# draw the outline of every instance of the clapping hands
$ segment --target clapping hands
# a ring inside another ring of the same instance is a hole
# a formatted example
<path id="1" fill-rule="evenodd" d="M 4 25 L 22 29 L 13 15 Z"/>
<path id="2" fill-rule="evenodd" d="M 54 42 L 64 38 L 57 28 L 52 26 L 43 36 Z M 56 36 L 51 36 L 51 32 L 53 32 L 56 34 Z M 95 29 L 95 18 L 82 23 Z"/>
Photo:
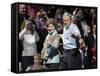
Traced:
<path id="1" fill-rule="evenodd" d="M 50 45 L 51 44 L 53 39 L 52 40 L 52 36 L 49 35 L 48 37 L 47 44 Z"/>

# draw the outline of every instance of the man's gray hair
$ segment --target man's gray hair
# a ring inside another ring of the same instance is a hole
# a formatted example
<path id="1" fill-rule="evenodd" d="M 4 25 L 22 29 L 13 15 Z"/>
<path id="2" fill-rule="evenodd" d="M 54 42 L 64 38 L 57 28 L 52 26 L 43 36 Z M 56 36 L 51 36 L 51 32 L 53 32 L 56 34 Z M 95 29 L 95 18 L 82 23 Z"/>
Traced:
<path id="1" fill-rule="evenodd" d="M 71 14 L 65 11 L 62 17 L 63 19 L 65 16 L 69 16 L 71 19 L 72 15 Z"/>

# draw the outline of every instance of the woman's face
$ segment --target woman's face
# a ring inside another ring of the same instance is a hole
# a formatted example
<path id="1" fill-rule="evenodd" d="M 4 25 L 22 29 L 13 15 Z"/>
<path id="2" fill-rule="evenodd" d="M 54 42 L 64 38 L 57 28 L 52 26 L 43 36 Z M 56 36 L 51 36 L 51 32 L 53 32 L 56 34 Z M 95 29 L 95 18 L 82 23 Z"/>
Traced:
<path id="1" fill-rule="evenodd" d="M 34 63 L 39 64 L 37 63 L 41 63 L 41 61 L 39 57 L 37 56 L 35 56 L 34 59 Z"/>
<path id="2" fill-rule="evenodd" d="M 51 31 L 55 30 L 55 28 L 53 24 L 49 24 L 47 28 L 48 32 L 53 32 Z"/>

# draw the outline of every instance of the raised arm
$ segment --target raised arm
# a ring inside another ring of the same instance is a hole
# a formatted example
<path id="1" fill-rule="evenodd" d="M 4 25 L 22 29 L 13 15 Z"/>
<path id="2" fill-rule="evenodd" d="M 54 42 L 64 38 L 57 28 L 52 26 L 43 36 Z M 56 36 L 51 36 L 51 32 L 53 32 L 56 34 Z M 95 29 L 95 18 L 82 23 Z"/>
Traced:
<path id="1" fill-rule="evenodd" d="M 19 39 L 22 40 L 24 39 L 24 35 L 26 31 L 26 28 L 24 28 L 19 34 Z"/>

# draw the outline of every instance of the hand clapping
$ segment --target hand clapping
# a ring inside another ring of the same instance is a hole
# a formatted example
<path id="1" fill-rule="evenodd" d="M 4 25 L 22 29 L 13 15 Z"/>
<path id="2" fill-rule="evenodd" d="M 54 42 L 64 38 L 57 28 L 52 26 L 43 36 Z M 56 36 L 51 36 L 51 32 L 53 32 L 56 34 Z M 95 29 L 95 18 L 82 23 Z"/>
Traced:
<path id="1" fill-rule="evenodd" d="M 49 35 L 48 38 L 47 43 L 49 46 L 52 42 L 52 37 Z"/>

